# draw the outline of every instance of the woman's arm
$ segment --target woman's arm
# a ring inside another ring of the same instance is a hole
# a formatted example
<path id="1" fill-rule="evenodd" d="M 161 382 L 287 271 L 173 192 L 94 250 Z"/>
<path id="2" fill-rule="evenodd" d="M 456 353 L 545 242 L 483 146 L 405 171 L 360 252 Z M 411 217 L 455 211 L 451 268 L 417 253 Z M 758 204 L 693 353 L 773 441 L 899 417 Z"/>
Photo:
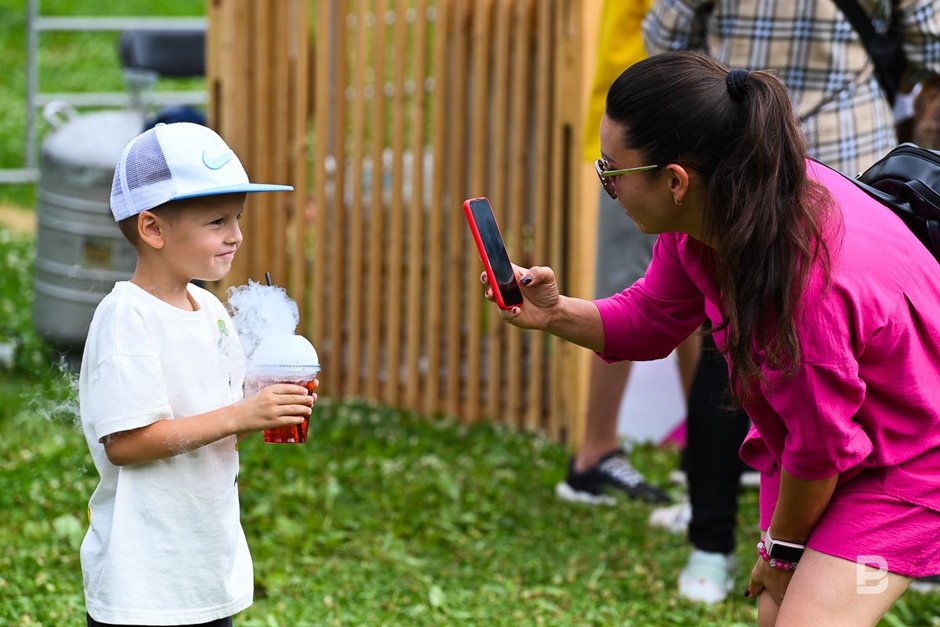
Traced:
<path id="1" fill-rule="evenodd" d="M 780 486 L 777 503 L 769 526 L 774 540 L 800 544 L 804 544 L 830 501 L 838 480 L 839 474 L 821 480 L 800 480 L 781 468 Z M 761 558 L 757 558 L 747 590 L 749 596 L 756 596 L 766 590 L 772 598 L 776 607 L 780 605 L 793 573 L 789 571 L 774 568 Z"/>
<path id="2" fill-rule="evenodd" d="M 523 306 L 500 312 L 504 320 L 522 328 L 542 330 L 599 353 L 606 359 L 640 361 L 665 357 L 702 324 L 705 317 L 703 293 L 689 275 L 679 258 L 683 255 L 696 255 L 694 251 L 679 250 L 697 245 L 671 234 L 662 234 L 654 246 L 653 258 L 647 269 L 645 277 L 619 294 L 595 301 L 563 296 L 559 294 L 554 272 L 548 267 L 514 268 L 524 299 Z M 490 301 L 494 300 L 488 287 L 485 294 Z M 480 279 L 486 283 L 485 272 Z M 607 270 L 599 267 L 598 272 Z"/>
<path id="3" fill-rule="evenodd" d="M 829 478 L 817 480 L 800 480 L 781 468 L 779 495 L 770 526 L 774 539 L 800 544 L 804 544 L 816 523 L 828 505 L 836 486 L 839 475 L 835 474 Z"/>

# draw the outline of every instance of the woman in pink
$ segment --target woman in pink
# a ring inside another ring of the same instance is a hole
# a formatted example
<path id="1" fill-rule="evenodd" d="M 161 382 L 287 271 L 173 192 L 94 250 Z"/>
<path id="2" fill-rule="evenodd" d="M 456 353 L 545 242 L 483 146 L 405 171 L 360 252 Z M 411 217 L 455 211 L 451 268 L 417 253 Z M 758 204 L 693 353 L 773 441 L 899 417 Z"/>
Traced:
<path id="1" fill-rule="evenodd" d="M 755 425 L 740 451 L 744 460 L 761 471 L 761 536 L 746 595 L 758 595 L 761 625 L 876 624 L 913 578 L 940 572 L 940 267 L 898 218 L 827 166 L 807 160 L 803 140 L 783 84 L 769 73 L 729 70 L 714 60 L 693 52 L 657 54 L 628 68 L 610 88 L 601 129 L 602 159 L 596 164 L 601 181 L 643 232 L 660 234 L 646 277 L 620 294 L 596 302 L 560 296 L 550 268 L 516 268 L 526 302 L 501 315 L 515 326 L 544 330 L 594 350 L 609 360 L 662 359 L 708 318 L 717 345 L 727 359 L 734 394 Z"/>

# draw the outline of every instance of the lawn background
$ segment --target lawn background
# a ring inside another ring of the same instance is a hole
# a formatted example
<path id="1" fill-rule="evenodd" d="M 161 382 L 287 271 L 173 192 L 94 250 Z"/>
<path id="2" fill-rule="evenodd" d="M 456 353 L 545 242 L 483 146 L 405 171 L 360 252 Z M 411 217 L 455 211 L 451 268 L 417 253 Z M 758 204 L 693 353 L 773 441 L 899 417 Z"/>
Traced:
<path id="1" fill-rule="evenodd" d="M 756 535 L 756 493 L 747 490 L 742 497 L 737 556 L 741 564 L 732 597 L 717 607 L 698 606 L 675 599 L 676 578 L 688 554 L 685 538 L 646 527 L 649 506 L 629 503 L 598 509 L 559 503 L 552 486 L 563 477 L 568 451 L 544 438 L 489 424 L 466 426 L 442 417 L 430 418 L 358 402 L 325 398 L 316 407 L 311 441 L 305 446 L 271 446 L 254 437 L 242 442 L 240 483 L 244 524 L 255 562 L 256 602 L 236 619 L 236 626 L 375 625 L 732 625 L 756 623 L 754 604 L 740 595 L 753 560 Z M 86 505 L 97 478 L 77 421 L 75 374 L 62 369 L 55 354 L 32 332 L 30 316 L 33 245 L 31 231 L 0 222 L 0 344 L 17 344 L 16 363 L 0 371 L 0 625 L 84 625 L 78 548 L 86 527 Z M 46 91 L 122 89 L 115 50 L 116 34 L 47 34 L 43 36 L 40 85 Z M 22 166 L 25 113 L 25 1 L 0 0 L 0 53 L 6 64 L 0 76 L 0 166 Z M 202 15 L 202 1 L 159 1 L 44 0 L 44 15 Z M 881 625 L 939 625 L 940 596 L 906 593 Z M 676 451 L 638 445 L 632 460 L 654 481 L 664 486 L 677 461 Z M 0 186 L 0 206 L 22 217 L 34 211 L 35 185 Z"/>

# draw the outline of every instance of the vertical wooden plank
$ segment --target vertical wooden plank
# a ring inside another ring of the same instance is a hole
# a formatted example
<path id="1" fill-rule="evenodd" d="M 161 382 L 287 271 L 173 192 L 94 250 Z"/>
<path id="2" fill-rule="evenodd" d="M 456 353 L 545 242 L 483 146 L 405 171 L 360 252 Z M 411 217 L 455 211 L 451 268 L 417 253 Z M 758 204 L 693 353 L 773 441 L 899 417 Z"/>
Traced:
<path id="1" fill-rule="evenodd" d="M 408 279 L 406 307 L 407 332 L 406 359 L 405 406 L 417 409 L 419 405 L 419 395 L 420 383 L 429 377 L 421 375 L 420 364 L 422 345 L 422 324 L 426 317 L 428 303 L 423 295 L 431 292 L 425 281 L 425 263 L 434 264 L 434 257 L 427 258 L 428 247 L 424 245 L 424 228 L 426 212 L 430 209 L 424 202 L 424 168 L 426 115 L 427 39 L 428 26 L 427 11 L 427 0 L 415 0 L 414 12 L 416 17 L 414 27 L 413 80 L 414 88 L 411 107 L 411 151 L 413 156 L 411 178 L 411 201 L 409 213 L 409 232 Z"/>
<path id="2" fill-rule="evenodd" d="M 565 155 L 564 133 L 565 101 L 560 91 L 559 81 L 553 80 L 550 91 L 552 106 L 552 160 L 549 171 L 553 173 L 551 188 L 552 205 L 549 255 L 559 273 L 559 286 L 566 294 L 570 279 L 565 246 L 566 235 L 565 222 L 564 185 L 554 177 L 568 175 L 562 171 Z M 570 345 L 554 337 L 550 367 L 549 391 L 550 395 L 550 410 L 547 430 L 552 438 L 558 438 L 564 421 L 567 391 L 561 383 L 564 379 L 566 361 L 570 356 Z M 555 43 L 552 50 L 552 76 L 554 80 L 563 64 L 563 58 L 567 51 L 562 44 L 565 39 L 564 30 L 569 24 L 562 18 L 567 6 L 566 0 L 557 0 L 552 8 L 550 36 Z"/>
<path id="3" fill-rule="evenodd" d="M 213 26 L 206 30 L 206 79 L 207 91 L 206 112 L 208 121 L 211 126 L 218 128 L 221 122 L 221 108 L 223 101 L 219 94 L 223 80 L 222 70 L 224 65 L 224 41 L 229 28 L 228 21 L 231 12 L 222 0 L 208 0 L 207 5 L 207 23 Z"/>
<path id="4" fill-rule="evenodd" d="M 370 30 L 367 26 L 368 0 L 356 0 L 356 51 L 354 62 L 358 68 L 353 81 L 355 97 L 351 104 L 352 114 L 352 194 L 350 212 L 350 275 L 349 280 L 350 290 L 347 310 L 348 338 L 348 375 L 344 393 L 355 396 L 361 393 L 362 342 L 364 334 L 364 310 L 363 304 L 364 282 L 364 179 L 366 110 L 368 101 L 365 97 L 366 75 L 365 69 L 368 65 Z"/>
<path id="5" fill-rule="evenodd" d="M 449 125 L 453 136 L 450 143 L 447 160 L 440 166 L 447 167 L 453 176 L 448 182 L 451 192 L 442 206 L 448 217 L 448 249 L 445 257 L 448 270 L 446 284 L 448 297 L 445 330 L 447 341 L 446 397 L 445 402 L 446 412 L 453 416 L 460 416 L 460 403 L 463 386 L 463 334 L 467 324 L 464 305 L 467 289 L 479 289 L 478 279 L 470 287 L 465 284 L 464 260 L 467 237 L 465 222 L 458 220 L 462 200 L 468 195 L 465 177 L 467 134 L 467 75 L 463 72 L 451 72 L 448 77 L 452 90 L 451 119 L 459 122 Z M 455 4 L 455 21 L 451 32 L 454 48 L 453 63 L 451 67 L 466 68 L 468 63 L 469 29 L 472 3 L 468 0 L 461 0 Z"/>
<path id="6" fill-rule="evenodd" d="M 552 0 L 540 0 L 534 3 L 536 10 L 536 28 L 535 107 L 535 129 L 546 129 L 536 134 L 532 163 L 537 171 L 551 171 L 551 134 L 547 131 L 551 126 L 551 70 Z M 558 343 L 552 339 L 547 342 L 535 340 L 532 355 L 532 375 L 530 379 L 526 419 L 526 428 L 532 431 L 542 427 L 542 416 L 552 411 L 545 397 L 548 374 L 547 353 Z M 548 185 L 536 185 L 534 191 L 534 222 L 538 227 L 534 232 L 533 259 L 540 260 L 549 260 L 551 231 L 550 215 L 552 210 Z"/>
<path id="7" fill-rule="evenodd" d="M 330 278 L 326 240 L 329 204 L 333 199 L 328 195 L 327 184 L 328 180 L 327 161 L 330 154 L 330 139 L 332 123 L 331 92 L 333 88 L 331 72 L 335 66 L 334 41 L 333 37 L 335 18 L 335 3 L 330 0 L 324 0 L 318 3 L 315 63 L 316 67 L 314 97 L 315 101 L 314 116 L 315 138 L 314 163 L 315 207 L 313 241 L 313 274 L 319 281 L 317 288 L 312 290 L 312 320 L 309 326 L 311 335 L 317 341 L 324 370 L 328 370 L 332 360 L 328 358 L 332 346 L 327 345 L 329 292 L 332 282 Z M 339 373 L 330 373 L 335 378 Z"/>
<path id="8" fill-rule="evenodd" d="M 403 278 L 406 273 L 403 250 L 404 242 L 404 160 L 407 104 L 405 90 L 406 69 L 408 65 L 407 24 L 406 16 L 407 0 L 398 0 L 394 13 L 394 76 L 392 106 L 392 178 L 390 224 L 389 232 L 390 244 L 387 248 L 387 265 L 389 272 L 386 283 L 388 287 L 387 304 L 387 376 L 384 399 L 392 405 L 399 405 L 401 396 L 400 383 L 401 374 L 403 291 Z"/>
<path id="9" fill-rule="evenodd" d="M 310 320 L 310 295 L 314 291 L 307 286 L 307 260 L 308 224 L 307 205 L 310 195 L 308 180 L 309 165 L 307 161 L 308 135 L 308 114 L 312 105 L 309 99 L 310 73 L 309 60 L 309 3 L 305 0 L 291 0 L 288 21 L 290 77 L 294 87 L 288 117 L 290 121 L 289 176 L 295 191 L 292 197 L 293 219 L 287 226 L 293 252 L 289 272 L 289 289 L 298 305 L 301 320 L 300 333 L 308 332 Z M 319 336 L 313 336 L 314 343 L 319 344 Z"/>
<path id="10" fill-rule="evenodd" d="M 384 165 L 383 154 L 387 126 L 385 116 L 386 101 L 384 91 L 387 52 L 385 15 L 386 9 L 386 0 L 376 0 L 374 7 L 374 42 L 372 63 L 374 82 L 373 86 L 372 119 L 370 134 L 372 145 L 371 159 L 372 171 L 372 183 L 370 205 L 369 295 L 369 309 L 372 313 L 367 320 L 367 362 L 369 369 L 366 385 L 366 396 L 371 399 L 380 399 L 382 391 L 380 377 L 383 373 L 382 338 L 383 322 L 386 305 L 383 292 L 386 270 L 383 263 L 385 243 L 385 210 L 383 196 Z"/>
<path id="11" fill-rule="evenodd" d="M 259 3 L 249 3 L 249 14 L 252 26 L 252 35 L 248 40 L 251 50 L 250 64 L 251 70 L 249 85 L 250 103 L 247 117 L 252 120 L 249 146 L 242 158 L 251 181 L 271 181 L 271 160 L 272 160 L 270 136 L 272 129 L 270 68 L 272 64 L 271 45 L 273 23 L 270 8 Z M 253 194 L 248 197 L 242 221 L 246 239 L 251 238 L 253 242 L 250 248 L 249 276 L 257 281 L 263 277 L 262 267 L 268 263 L 272 255 L 272 241 L 271 214 L 273 210 L 272 194 Z M 275 274 L 277 280 L 283 279 Z"/>
<path id="12" fill-rule="evenodd" d="M 215 76 L 209 80 L 212 85 L 209 123 L 226 141 L 241 159 L 250 159 L 250 127 L 248 120 L 251 102 L 243 93 L 251 80 L 251 65 L 250 48 L 242 43 L 250 25 L 247 0 L 216 0 L 212 17 L 217 19 L 208 34 L 214 43 L 209 48 L 210 58 L 206 63 Z M 219 294 L 224 293 L 225 287 L 244 283 L 248 279 L 252 244 L 246 234 L 247 246 L 234 258 L 232 269 L 226 278 L 213 287 Z"/>
<path id="13" fill-rule="evenodd" d="M 488 99 L 491 88 L 489 66 L 491 45 L 490 34 L 491 0 L 476 0 L 474 4 L 473 27 L 471 102 L 470 181 L 470 196 L 481 196 L 486 194 L 486 171 L 487 146 L 490 131 Z M 481 419 L 480 408 L 482 369 L 481 354 L 483 350 L 482 321 L 483 303 L 479 280 L 482 265 L 473 262 L 470 254 L 471 261 L 466 264 L 464 283 L 470 290 L 465 320 L 468 329 L 467 338 L 467 377 L 464 386 L 464 393 L 462 419 L 473 422 Z M 464 237 L 464 247 L 469 247 L 469 241 Z"/>
<path id="14" fill-rule="evenodd" d="M 510 173 L 507 208 L 510 223 L 517 226 L 510 233 L 507 243 L 519 264 L 527 267 L 540 260 L 528 257 L 531 251 L 523 250 L 523 230 L 528 224 L 533 230 L 539 228 L 538 224 L 533 225 L 526 210 L 531 181 L 528 171 L 531 166 L 529 143 L 529 122 L 531 95 L 531 16 L 532 10 L 530 0 L 516 0 L 513 9 L 513 49 L 511 71 L 509 82 L 512 86 L 511 103 L 511 132 L 506 153 L 509 159 L 507 169 Z M 525 333 L 514 329 L 507 334 L 507 390 L 506 415 L 514 426 L 521 427 L 525 424 L 523 401 L 523 382 L 530 386 L 533 379 L 531 358 L 539 343 L 535 333 Z M 530 347 L 525 358 L 523 351 L 523 338 Z M 529 365 L 527 376 L 523 379 L 524 363 Z"/>
<path id="15" fill-rule="evenodd" d="M 510 238 L 521 229 L 521 225 L 509 220 L 508 197 L 506 191 L 507 183 L 510 86 L 509 77 L 511 21 L 513 1 L 499 2 L 494 12 L 495 25 L 492 39 L 495 44 L 491 110 L 492 138 L 488 150 L 487 194 L 491 199 L 497 221 L 505 238 Z M 487 311 L 488 329 L 485 340 L 487 348 L 486 403 L 484 415 L 491 420 L 508 422 L 511 416 L 505 403 L 505 381 L 506 365 L 503 341 L 506 335 L 514 333 L 515 329 L 502 322 L 495 308 L 489 307 Z M 506 240 L 511 260 L 517 257 L 519 251 Z"/>
<path id="16" fill-rule="evenodd" d="M 271 84 L 267 98 L 271 103 L 272 126 L 267 141 L 271 142 L 271 183 L 289 184 L 288 160 L 290 141 L 290 104 L 295 97 L 295 86 L 290 75 L 290 26 L 288 22 L 288 14 L 291 2 L 287 0 L 272 6 L 273 27 L 271 65 L 268 69 Z M 269 263 L 273 276 L 278 277 L 278 284 L 288 286 L 288 256 L 291 252 L 287 245 L 288 212 L 293 200 L 293 193 L 271 194 L 272 213 L 270 217 L 272 254 Z M 261 270 L 266 265 L 262 258 Z"/>
<path id="17" fill-rule="evenodd" d="M 575 255 L 574 281 L 570 288 L 572 295 L 588 298 L 594 298 L 595 257 L 593 253 L 596 242 L 599 183 L 591 163 L 583 158 L 581 148 L 584 144 L 585 134 L 597 135 L 598 128 L 585 128 L 582 122 L 575 126 L 581 129 L 574 137 L 576 167 L 572 168 L 571 179 L 575 186 L 571 191 L 572 213 L 579 218 L 572 222 L 576 227 L 575 239 L 572 243 L 573 249 L 592 253 Z M 582 2 L 579 4 L 581 28 L 577 49 L 580 91 L 579 109 L 576 120 L 582 121 L 586 119 L 588 102 L 596 59 L 596 44 L 602 10 L 600 3 Z M 597 357 L 582 348 L 575 356 L 568 374 L 569 405 L 571 409 L 566 418 L 566 442 L 574 451 L 582 448 L 588 393 L 590 362 Z"/>
<path id="18" fill-rule="evenodd" d="M 346 392 L 350 374 L 343 354 L 346 288 L 349 273 L 347 265 L 346 242 L 348 236 L 347 227 L 347 209 L 345 205 L 346 136 L 349 76 L 350 63 L 347 42 L 347 27 L 348 4 L 346 0 L 336 0 L 335 43 L 335 56 L 334 60 L 335 84 L 332 103 L 335 125 L 332 130 L 333 134 L 332 143 L 335 170 L 334 175 L 333 197 L 330 202 L 329 219 L 320 235 L 323 241 L 328 241 L 331 249 L 328 265 L 330 279 L 329 302 L 329 329 L 328 333 L 330 368 L 338 375 L 333 388 L 338 395 Z"/>
<path id="19" fill-rule="evenodd" d="M 449 209 L 444 202 L 444 185 L 447 159 L 446 142 L 448 127 L 448 87 L 450 26 L 451 0 L 435 0 L 433 101 L 431 113 L 432 127 L 432 155 L 433 169 L 428 236 L 429 254 L 428 258 L 429 288 L 426 298 L 428 319 L 426 324 L 425 343 L 427 350 L 427 377 L 423 405 L 424 412 L 430 414 L 445 409 L 440 397 L 442 371 L 442 341 L 444 337 L 443 320 L 445 287 L 443 283 L 443 270 L 446 264 L 443 244 L 445 235 L 443 213 Z"/>
<path id="20" fill-rule="evenodd" d="M 553 196 L 557 205 L 557 253 L 561 261 L 557 264 L 565 271 L 562 289 L 569 294 L 576 293 L 581 279 L 578 245 L 586 221 L 573 219 L 573 204 L 579 179 L 577 173 L 581 162 L 578 128 L 583 125 L 583 97 L 571 98 L 570 86 L 577 86 L 579 95 L 583 94 L 581 81 L 582 49 L 580 43 L 583 27 L 583 12 L 577 10 L 577 3 L 566 0 L 558 1 L 555 16 L 554 78 L 555 134 L 553 181 Z M 587 351 L 570 343 L 564 343 L 559 354 L 553 361 L 553 382 L 551 388 L 558 405 L 548 429 L 552 438 L 560 440 L 567 436 L 570 421 L 582 408 L 575 381 L 579 366 L 586 364 Z"/>

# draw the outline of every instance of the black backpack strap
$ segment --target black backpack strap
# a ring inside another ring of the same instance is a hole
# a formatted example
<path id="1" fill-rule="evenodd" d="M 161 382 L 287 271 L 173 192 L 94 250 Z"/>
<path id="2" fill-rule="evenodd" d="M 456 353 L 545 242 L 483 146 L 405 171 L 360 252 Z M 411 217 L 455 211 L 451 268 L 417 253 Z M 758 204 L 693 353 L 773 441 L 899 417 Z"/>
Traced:
<path id="1" fill-rule="evenodd" d="M 919 215 L 924 221 L 926 234 L 929 239 L 932 246 L 932 251 L 935 251 L 935 255 L 940 253 L 940 214 L 933 210 L 933 215 Z M 908 182 L 908 189 L 915 194 L 926 201 L 931 208 L 940 207 L 940 196 L 932 189 L 919 180 L 913 180 Z"/>
<path id="2" fill-rule="evenodd" d="M 877 35 L 870 17 L 864 10 L 858 1 L 854 0 L 833 0 L 836 5 L 843 13 L 847 19 L 859 35 L 868 50 L 871 43 Z"/>
<path id="3" fill-rule="evenodd" d="M 857 0 L 833 0 L 834 4 L 839 8 L 858 34 L 875 68 L 875 75 L 889 102 L 893 104 L 896 96 L 905 64 L 902 47 L 899 41 L 895 41 L 892 36 L 879 33 L 875 30 L 872 20 Z"/>

